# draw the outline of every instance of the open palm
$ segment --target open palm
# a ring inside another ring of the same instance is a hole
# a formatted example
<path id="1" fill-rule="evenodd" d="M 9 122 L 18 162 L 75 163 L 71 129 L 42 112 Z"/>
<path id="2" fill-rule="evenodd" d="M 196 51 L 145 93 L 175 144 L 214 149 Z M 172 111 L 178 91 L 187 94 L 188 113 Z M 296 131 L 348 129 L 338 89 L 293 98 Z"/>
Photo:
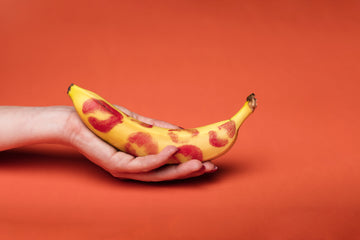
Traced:
<path id="1" fill-rule="evenodd" d="M 65 134 L 67 142 L 77 149 L 91 161 L 103 168 L 116 177 L 144 181 L 163 181 L 187 178 L 198 176 L 208 172 L 214 172 L 217 168 L 212 162 L 204 162 L 194 159 L 187 162 L 175 165 L 166 165 L 169 158 L 179 150 L 174 146 L 168 146 L 159 153 L 155 155 L 150 155 L 142 157 L 135 157 L 126 153 L 119 151 L 99 138 L 94 134 L 83 124 L 73 108 L 69 106 L 69 116 L 66 121 Z M 167 122 L 145 117 L 132 112 L 125 108 L 116 106 L 122 111 L 140 121 L 160 127 L 171 128 L 180 128 Z"/>

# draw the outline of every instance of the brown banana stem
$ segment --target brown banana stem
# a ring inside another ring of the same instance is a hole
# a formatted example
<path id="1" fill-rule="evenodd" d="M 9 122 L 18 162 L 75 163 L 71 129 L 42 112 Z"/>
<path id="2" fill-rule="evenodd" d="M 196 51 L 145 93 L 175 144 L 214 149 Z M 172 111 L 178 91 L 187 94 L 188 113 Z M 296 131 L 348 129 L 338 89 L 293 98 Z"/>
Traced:
<path id="1" fill-rule="evenodd" d="M 248 104 L 251 110 L 254 111 L 256 109 L 257 105 L 257 99 L 255 98 L 255 94 L 253 93 L 249 95 L 246 100 L 248 101 Z"/>

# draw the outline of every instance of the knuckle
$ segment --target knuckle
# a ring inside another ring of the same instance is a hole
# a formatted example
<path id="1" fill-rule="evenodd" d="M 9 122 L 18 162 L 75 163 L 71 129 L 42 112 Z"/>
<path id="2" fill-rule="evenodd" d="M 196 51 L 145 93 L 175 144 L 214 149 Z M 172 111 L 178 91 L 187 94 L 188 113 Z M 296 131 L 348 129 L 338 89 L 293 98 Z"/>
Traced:
<path id="1" fill-rule="evenodd" d="M 109 172 L 114 176 L 114 175 L 118 177 L 120 174 L 124 173 L 129 172 L 129 166 L 131 162 L 132 162 L 134 158 L 131 156 L 125 156 L 119 152 L 113 154 L 110 159 L 108 169 Z"/>
<path id="2" fill-rule="evenodd" d="M 112 176 L 116 178 L 123 178 L 121 176 L 121 172 L 120 172 L 116 170 L 110 170 L 109 172 L 111 175 Z"/>
<path id="3" fill-rule="evenodd" d="M 127 172 L 121 165 L 117 164 L 116 165 L 112 164 L 112 165 L 108 167 L 107 171 L 114 177 L 117 177 L 118 178 L 123 174 Z"/>

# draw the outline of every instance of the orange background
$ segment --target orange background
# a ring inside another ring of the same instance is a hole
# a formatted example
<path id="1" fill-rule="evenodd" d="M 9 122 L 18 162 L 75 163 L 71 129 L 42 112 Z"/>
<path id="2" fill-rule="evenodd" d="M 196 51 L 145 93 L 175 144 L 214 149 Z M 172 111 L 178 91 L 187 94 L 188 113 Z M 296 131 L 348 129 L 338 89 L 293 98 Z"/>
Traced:
<path id="1" fill-rule="evenodd" d="M 2 239 L 360 239 L 360 163 L 358 118 L 359 114 L 360 46 L 360 6 L 358 1 L 87 1 L 5 0 L 0 2 L 0 105 L 71 105 L 66 91 L 69 84 L 74 83 L 98 93 L 111 102 L 124 106 L 143 115 L 168 121 L 186 127 L 195 127 L 222 120 L 231 116 L 241 107 L 247 95 L 254 91 L 257 95 L 259 107 L 241 128 L 238 140 L 227 154 L 214 161 L 220 167 L 217 173 L 187 180 L 154 184 L 117 180 L 73 150 L 64 146 L 41 145 L 0 152 L 0 231 Z"/>

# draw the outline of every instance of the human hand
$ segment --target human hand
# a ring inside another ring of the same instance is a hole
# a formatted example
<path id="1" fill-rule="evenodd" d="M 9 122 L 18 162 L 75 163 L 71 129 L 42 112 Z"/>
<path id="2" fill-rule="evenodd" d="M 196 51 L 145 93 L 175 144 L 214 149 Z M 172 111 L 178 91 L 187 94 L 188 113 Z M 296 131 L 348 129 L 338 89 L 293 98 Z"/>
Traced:
<path id="1" fill-rule="evenodd" d="M 194 159 L 187 162 L 175 165 L 165 165 L 170 157 L 177 152 L 176 146 L 168 146 L 158 154 L 141 157 L 135 157 L 126 153 L 119 151 L 99 138 L 88 129 L 81 121 L 74 109 L 72 107 L 69 111 L 69 116 L 66 122 L 64 136 L 65 140 L 77 149 L 90 160 L 106 170 L 114 176 L 118 178 L 123 178 L 144 181 L 165 181 L 179 179 L 189 178 L 216 171 L 217 167 L 212 163 L 208 161 L 204 162 Z M 116 106 L 122 111 L 140 121 L 153 125 L 166 128 L 180 128 L 166 122 L 145 117 L 134 113 L 120 106 Z"/>
<path id="2" fill-rule="evenodd" d="M 70 145 L 75 148 L 93 162 L 103 168 L 116 177 L 145 181 L 163 181 L 188 178 L 197 176 L 211 172 L 216 171 L 217 167 L 212 163 L 208 161 L 204 162 L 194 159 L 187 162 L 175 165 L 166 165 L 168 160 L 178 149 L 174 146 L 168 146 L 159 153 L 155 155 L 150 155 L 142 157 L 135 157 L 126 153 L 119 151 L 99 138 L 88 129 L 80 119 L 73 107 L 65 106 L 33 107 L 0 106 L 0 127 L 2 125 L 0 137 L 0 151 L 12 148 L 38 143 L 58 143 Z M 122 107 L 117 106 L 120 110 L 137 119 L 146 123 L 167 128 L 178 128 L 177 126 L 161 121 L 141 116 L 130 111 Z"/>

